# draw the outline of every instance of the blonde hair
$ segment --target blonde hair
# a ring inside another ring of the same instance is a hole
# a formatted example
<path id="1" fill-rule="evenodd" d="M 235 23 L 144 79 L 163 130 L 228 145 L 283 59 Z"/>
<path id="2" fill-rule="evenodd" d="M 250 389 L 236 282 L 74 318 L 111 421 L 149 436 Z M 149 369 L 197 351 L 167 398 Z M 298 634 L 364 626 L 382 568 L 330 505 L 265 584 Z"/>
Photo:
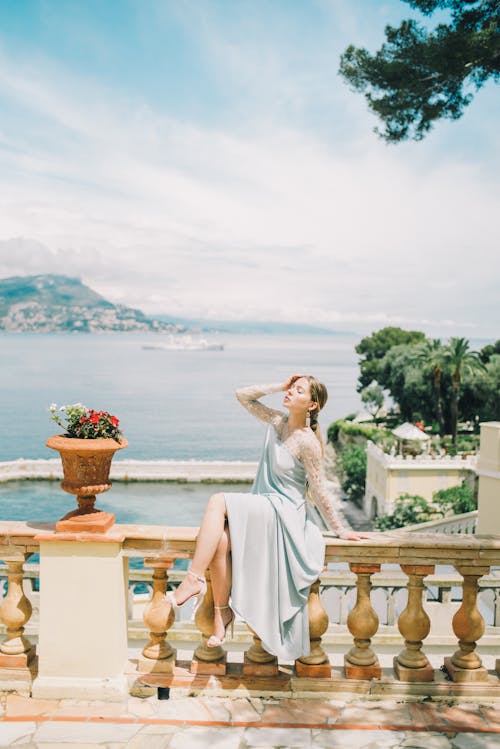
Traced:
<path id="1" fill-rule="evenodd" d="M 303 377 L 309 382 L 311 400 L 318 405 L 317 407 L 309 411 L 310 426 L 321 445 L 322 451 L 324 454 L 324 445 L 318 420 L 319 413 L 326 403 L 328 399 L 328 392 L 326 386 L 316 378 L 310 375 L 304 375 Z"/>

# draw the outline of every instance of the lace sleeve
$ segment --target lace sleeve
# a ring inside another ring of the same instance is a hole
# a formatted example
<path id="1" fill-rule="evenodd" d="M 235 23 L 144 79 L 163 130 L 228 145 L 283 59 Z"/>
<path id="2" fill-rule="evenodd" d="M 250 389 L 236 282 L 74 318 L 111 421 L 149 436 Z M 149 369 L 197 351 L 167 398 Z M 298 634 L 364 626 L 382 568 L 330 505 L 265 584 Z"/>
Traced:
<path id="1" fill-rule="evenodd" d="M 343 524 L 333 505 L 332 500 L 326 486 L 323 465 L 321 446 L 317 438 L 313 435 L 302 443 L 300 451 L 300 458 L 303 463 L 306 470 L 310 492 L 314 501 L 320 510 L 330 529 L 340 537 L 349 531 Z"/>
<path id="2" fill-rule="evenodd" d="M 277 426 L 279 422 L 283 419 L 284 415 L 281 411 L 270 408 L 259 401 L 260 397 L 273 393 L 279 392 L 283 390 L 283 384 L 271 384 L 269 385 L 257 385 L 236 389 L 236 396 L 238 400 L 251 414 L 263 421 Z"/>

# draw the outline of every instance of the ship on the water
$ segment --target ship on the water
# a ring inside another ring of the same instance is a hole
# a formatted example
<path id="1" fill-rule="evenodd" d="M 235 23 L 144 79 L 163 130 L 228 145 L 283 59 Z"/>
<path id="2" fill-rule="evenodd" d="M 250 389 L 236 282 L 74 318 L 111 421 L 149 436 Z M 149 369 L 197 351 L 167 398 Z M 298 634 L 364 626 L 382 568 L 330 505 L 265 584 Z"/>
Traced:
<path id="1" fill-rule="evenodd" d="M 194 337 L 188 333 L 181 335 L 170 335 L 167 341 L 157 344 L 144 344 L 141 348 L 149 350 L 176 350 L 199 351 L 220 351 L 224 350 L 224 344 L 217 342 L 209 342 L 206 338 L 198 337 Z"/>

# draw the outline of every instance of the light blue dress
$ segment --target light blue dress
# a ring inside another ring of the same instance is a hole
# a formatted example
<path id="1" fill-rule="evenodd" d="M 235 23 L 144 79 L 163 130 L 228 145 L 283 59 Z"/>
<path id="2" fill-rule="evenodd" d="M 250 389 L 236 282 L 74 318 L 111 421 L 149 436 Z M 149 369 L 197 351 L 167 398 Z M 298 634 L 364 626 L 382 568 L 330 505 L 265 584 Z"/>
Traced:
<path id="1" fill-rule="evenodd" d="M 306 496 L 306 472 L 302 463 L 280 440 L 274 426 L 270 425 L 267 430 L 262 453 L 255 480 L 250 493 L 225 493 L 232 554 L 232 579 L 231 608 L 260 636 L 264 649 L 277 656 L 280 662 L 292 660 L 310 654 L 308 609 L 307 604 L 310 587 L 323 570 L 325 545 L 321 531 L 314 521 L 314 514 Z"/>

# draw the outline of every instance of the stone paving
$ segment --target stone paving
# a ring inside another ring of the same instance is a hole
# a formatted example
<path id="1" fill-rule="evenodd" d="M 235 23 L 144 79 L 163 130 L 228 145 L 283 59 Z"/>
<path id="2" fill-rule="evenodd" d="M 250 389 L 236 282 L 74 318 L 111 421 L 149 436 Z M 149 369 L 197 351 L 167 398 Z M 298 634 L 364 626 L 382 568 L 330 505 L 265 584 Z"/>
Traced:
<path id="1" fill-rule="evenodd" d="M 109 749 L 254 749 L 304 747 L 342 749 L 487 749 L 500 749 L 500 706 L 491 704 L 454 704 L 423 702 L 370 701 L 347 702 L 324 699 L 280 699 L 270 698 L 173 696 L 166 701 L 155 694 L 145 698 L 131 697 L 125 703 L 115 703 L 66 699 L 58 700 L 33 699 L 12 694 L 3 698 L 0 721 L 0 746 L 21 749 L 85 749 L 98 746 Z"/>

